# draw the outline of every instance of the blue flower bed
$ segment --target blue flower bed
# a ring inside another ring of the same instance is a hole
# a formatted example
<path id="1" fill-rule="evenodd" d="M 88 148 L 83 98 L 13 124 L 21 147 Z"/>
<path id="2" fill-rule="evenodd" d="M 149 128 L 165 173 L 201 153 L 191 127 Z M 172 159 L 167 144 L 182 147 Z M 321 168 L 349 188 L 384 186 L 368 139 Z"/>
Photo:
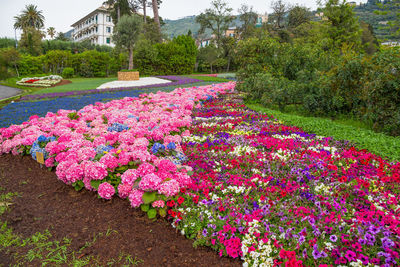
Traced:
<path id="1" fill-rule="evenodd" d="M 161 88 L 151 88 L 139 90 L 130 90 L 110 92 L 104 92 L 100 93 L 69 97 L 62 97 L 55 99 L 46 100 L 31 102 L 18 102 L 12 103 L 0 110 L 0 128 L 7 127 L 13 124 L 20 124 L 23 122 L 28 120 L 30 116 L 37 115 L 41 117 L 46 115 L 48 111 L 54 113 L 61 109 L 74 110 L 78 110 L 89 104 L 93 104 L 97 102 L 107 102 L 111 100 L 118 99 L 125 97 L 138 97 L 140 94 L 161 91 L 171 91 L 180 86 L 175 85 Z M 204 83 L 188 84 L 187 87 L 205 85 L 210 83 Z"/>

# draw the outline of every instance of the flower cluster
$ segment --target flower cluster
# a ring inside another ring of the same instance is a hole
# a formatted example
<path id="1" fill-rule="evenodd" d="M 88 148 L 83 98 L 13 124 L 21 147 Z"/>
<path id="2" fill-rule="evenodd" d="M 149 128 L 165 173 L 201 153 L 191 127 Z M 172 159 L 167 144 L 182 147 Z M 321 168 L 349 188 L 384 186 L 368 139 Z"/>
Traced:
<path id="1" fill-rule="evenodd" d="M 364 150 L 358 150 L 346 141 L 336 141 L 331 138 L 306 133 L 298 128 L 285 125 L 270 116 L 246 109 L 237 95 L 232 94 L 226 98 L 205 102 L 203 107 L 196 110 L 190 131 L 192 135 L 183 139 L 182 148 L 188 159 L 187 163 L 193 170 L 192 182 L 187 189 L 166 205 L 172 208 L 168 212 L 174 226 L 188 237 L 195 238 L 195 243 L 212 247 L 222 255 L 243 259 L 245 266 L 400 266 L 400 163 L 390 162 Z"/>
<path id="2" fill-rule="evenodd" d="M 38 77 L 28 78 L 24 78 L 19 81 L 16 83 L 17 85 L 28 86 L 47 87 L 49 87 L 58 83 L 63 79 L 61 76 L 55 75 L 49 75 L 51 76 Z"/>
<path id="3" fill-rule="evenodd" d="M 199 101 L 232 91 L 235 86 L 234 82 L 201 87 L 179 88 L 169 93 L 163 92 L 144 94 L 137 98 L 125 98 L 109 102 L 86 106 L 79 110 L 60 110 L 56 113 L 48 112 L 45 117 L 33 116 L 21 125 L 15 125 L 0 129 L 0 155 L 4 153 L 24 154 L 29 152 L 36 160 L 36 152 L 44 152 L 46 166 L 55 168 L 58 179 L 78 189 L 96 190 L 101 198 L 109 199 L 116 194 L 122 198 L 128 198 L 134 208 L 142 204 L 142 210 L 148 212 L 149 217 L 155 217 L 157 210 L 165 208 L 164 202 L 178 193 L 180 189 L 189 185 L 192 181 L 186 171 L 189 167 L 182 165 L 184 158 L 180 144 L 183 137 L 190 135 L 188 129 L 192 122 L 191 114 L 193 109 L 201 106 Z M 166 213 L 165 209 L 159 212 L 161 216 Z"/>

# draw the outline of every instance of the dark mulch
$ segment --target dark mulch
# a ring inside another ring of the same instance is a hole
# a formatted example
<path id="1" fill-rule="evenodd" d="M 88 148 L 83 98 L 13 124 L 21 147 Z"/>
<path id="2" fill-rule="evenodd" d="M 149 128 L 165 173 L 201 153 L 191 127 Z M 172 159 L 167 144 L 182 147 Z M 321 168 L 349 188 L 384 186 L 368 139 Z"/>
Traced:
<path id="1" fill-rule="evenodd" d="M 23 196 L 15 198 L 11 209 L 0 217 L 0 221 L 7 221 L 10 227 L 14 228 L 14 232 L 26 238 L 37 232 L 43 232 L 48 228 L 52 234 L 52 239 L 61 241 L 65 236 L 72 239 L 71 250 L 78 251 L 87 242 L 91 242 L 96 234 L 105 233 L 110 229 L 116 231 L 108 236 L 104 235 L 96 241 L 92 247 L 86 248 L 82 251 L 82 256 L 92 255 L 100 258 L 100 262 L 105 265 L 109 259 L 116 258 L 123 252 L 143 260 L 143 266 L 241 266 L 241 261 L 225 258 L 220 258 L 216 252 L 206 248 L 193 248 L 192 241 L 177 233 L 166 220 L 162 219 L 151 221 L 139 210 L 131 208 L 128 201 L 115 198 L 110 201 L 98 199 L 96 193 L 83 190 L 79 192 L 57 180 L 55 173 L 41 167 L 29 157 L 2 155 L 0 159 L 0 186 L 5 188 L 7 192 L 18 192 Z M 8 265 L 12 264 L 12 257 L 0 252 L 0 264 Z"/>

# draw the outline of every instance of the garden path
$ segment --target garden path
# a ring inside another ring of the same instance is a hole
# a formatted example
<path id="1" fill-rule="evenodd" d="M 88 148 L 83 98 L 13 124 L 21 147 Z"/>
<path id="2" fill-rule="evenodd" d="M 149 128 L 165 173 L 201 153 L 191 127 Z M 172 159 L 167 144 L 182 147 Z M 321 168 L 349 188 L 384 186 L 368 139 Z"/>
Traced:
<path id="1" fill-rule="evenodd" d="M 1 85 L 0 86 L 0 99 L 5 99 L 10 97 L 15 96 L 21 93 L 22 91 L 22 90 L 15 88 L 5 86 Z"/>

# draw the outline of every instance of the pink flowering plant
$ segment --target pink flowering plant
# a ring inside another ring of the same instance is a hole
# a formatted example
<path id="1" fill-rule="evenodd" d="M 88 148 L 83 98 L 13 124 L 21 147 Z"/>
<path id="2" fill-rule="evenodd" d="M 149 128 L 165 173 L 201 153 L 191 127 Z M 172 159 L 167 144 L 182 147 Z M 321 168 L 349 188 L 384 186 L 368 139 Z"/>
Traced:
<path id="1" fill-rule="evenodd" d="M 29 154 L 36 160 L 38 153 L 43 153 L 46 167 L 54 169 L 59 180 L 80 190 L 84 188 L 88 190 L 97 191 L 100 198 L 109 199 L 116 195 L 124 199 L 128 199 L 133 207 L 141 207 L 151 219 L 158 215 L 166 216 L 166 201 L 178 194 L 180 189 L 188 186 L 192 181 L 190 177 L 190 168 L 185 165 L 186 158 L 180 145 L 183 137 L 191 135 L 188 129 L 192 123 L 191 115 L 194 108 L 202 106 L 202 101 L 232 91 L 235 86 L 234 82 L 200 87 L 179 88 L 169 93 L 163 92 L 144 94 L 137 98 L 127 98 L 87 106 L 78 111 L 70 110 L 60 110 L 56 113 L 49 112 L 45 117 L 34 116 L 22 124 L 0 129 L 0 155 L 5 153 L 22 154 Z"/>

